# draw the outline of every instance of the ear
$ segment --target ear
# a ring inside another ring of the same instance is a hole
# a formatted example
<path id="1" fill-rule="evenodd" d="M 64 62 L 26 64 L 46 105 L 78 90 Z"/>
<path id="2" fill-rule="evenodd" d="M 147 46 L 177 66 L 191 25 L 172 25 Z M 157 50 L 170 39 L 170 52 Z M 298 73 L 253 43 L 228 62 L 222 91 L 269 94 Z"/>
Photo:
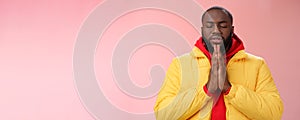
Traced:
<path id="1" fill-rule="evenodd" d="M 234 26 L 232 26 L 232 33 L 234 33 Z"/>

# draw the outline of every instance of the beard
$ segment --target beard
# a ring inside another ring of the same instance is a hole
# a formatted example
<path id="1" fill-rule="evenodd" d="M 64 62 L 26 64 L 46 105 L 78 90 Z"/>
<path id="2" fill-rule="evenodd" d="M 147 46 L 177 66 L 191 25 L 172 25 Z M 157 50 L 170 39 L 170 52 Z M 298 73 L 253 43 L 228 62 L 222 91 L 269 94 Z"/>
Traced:
<path id="1" fill-rule="evenodd" d="M 225 39 L 222 37 L 223 41 L 220 47 L 220 49 L 222 53 L 222 54 L 226 54 L 226 51 L 230 51 L 229 50 L 232 44 L 232 33 L 233 35 L 232 31 L 229 36 Z M 202 36 L 203 40 L 205 43 L 204 45 L 207 50 L 212 54 L 214 51 L 214 49 L 212 45 L 208 39 L 206 37 Z M 202 34 L 203 36 L 203 31 Z"/>

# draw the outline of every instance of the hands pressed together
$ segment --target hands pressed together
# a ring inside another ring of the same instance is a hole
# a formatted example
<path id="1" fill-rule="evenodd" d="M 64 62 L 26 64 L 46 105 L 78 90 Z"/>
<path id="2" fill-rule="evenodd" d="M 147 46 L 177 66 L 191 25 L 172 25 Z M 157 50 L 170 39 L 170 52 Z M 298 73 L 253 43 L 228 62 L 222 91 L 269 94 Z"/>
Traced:
<path id="1" fill-rule="evenodd" d="M 220 49 L 220 45 L 216 44 L 217 45 L 213 45 L 214 49 L 214 51 L 212 55 L 211 62 L 211 69 L 208 82 L 206 86 L 209 92 L 210 93 L 214 94 L 219 92 L 223 92 L 223 93 L 227 91 L 231 86 L 229 81 L 228 80 L 227 76 L 226 67 L 225 55 L 223 55 Z"/>

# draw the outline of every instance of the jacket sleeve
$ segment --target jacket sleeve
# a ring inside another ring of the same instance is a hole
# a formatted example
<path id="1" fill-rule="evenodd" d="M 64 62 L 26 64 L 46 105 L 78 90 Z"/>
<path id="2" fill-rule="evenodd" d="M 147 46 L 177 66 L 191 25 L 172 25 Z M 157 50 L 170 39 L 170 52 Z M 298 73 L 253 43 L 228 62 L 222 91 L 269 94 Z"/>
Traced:
<path id="1" fill-rule="evenodd" d="M 283 112 L 283 104 L 280 97 L 277 89 L 274 82 L 269 69 L 266 64 L 264 60 L 262 60 L 258 69 L 256 84 L 256 87 L 254 91 L 249 89 L 244 86 L 243 86 L 236 84 L 232 84 L 231 90 L 230 90 L 229 94 L 225 96 L 225 99 L 228 99 L 229 103 L 242 113 L 248 117 L 249 119 L 258 120 L 280 120 Z"/>
<path id="2" fill-rule="evenodd" d="M 210 101 L 211 97 L 207 96 L 203 89 L 203 87 L 193 87 L 183 91 L 180 90 L 181 84 L 181 74 L 182 76 L 181 68 L 179 64 L 179 60 L 177 58 L 173 60 L 166 73 L 166 76 L 162 87 L 157 97 L 157 100 L 154 109 L 156 117 L 157 120 L 168 120 L 187 119 L 194 115 L 195 113 L 200 111 L 201 108 Z"/>

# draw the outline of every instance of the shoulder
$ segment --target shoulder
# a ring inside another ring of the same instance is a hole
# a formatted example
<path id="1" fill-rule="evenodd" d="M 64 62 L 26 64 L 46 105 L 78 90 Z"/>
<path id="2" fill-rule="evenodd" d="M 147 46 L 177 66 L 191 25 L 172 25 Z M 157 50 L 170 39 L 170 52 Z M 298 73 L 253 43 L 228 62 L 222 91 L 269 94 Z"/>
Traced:
<path id="1" fill-rule="evenodd" d="M 261 65 L 265 64 L 265 61 L 263 57 L 259 56 L 246 52 L 244 53 L 246 56 L 246 61 L 249 63 L 253 63 L 253 64 L 261 66 Z"/>
<path id="2" fill-rule="evenodd" d="M 245 53 L 247 57 L 247 59 L 259 61 L 264 61 L 264 58 L 260 56 L 255 55 L 247 52 L 245 52 Z"/>
<path id="3" fill-rule="evenodd" d="M 245 52 L 245 53 L 249 59 L 262 60 L 264 59 L 260 56 L 255 55 L 248 52 Z"/>
<path id="4" fill-rule="evenodd" d="M 198 58 L 206 58 L 206 56 L 204 54 L 199 48 L 195 47 L 189 52 L 184 54 L 183 54 L 177 57 L 176 58 L 180 60 L 190 60 Z"/>
<path id="5" fill-rule="evenodd" d="M 196 61 L 197 63 L 196 59 L 197 61 L 197 57 L 194 55 L 194 51 L 190 51 L 192 52 L 185 53 L 179 56 L 175 56 L 177 57 L 173 58 L 172 63 L 173 64 L 179 67 L 184 67 L 189 66 L 195 64 Z"/>
<path id="6" fill-rule="evenodd" d="M 188 60 L 193 58 L 194 57 L 190 54 L 192 53 L 186 53 L 184 54 L 183 54 L 179 56 L 176 57 L 176 59 L 181 60 Z"/>
<path id="7" fill-rule="evenodd" d="M 179 56 L 175 56 L 177 57 L 173 58 L 171 65 L 176 65 L 174 66 L 180 67 L 184 66 L 189 63 L 190 63 L 190 60 L 191 62 L 193 57 L 189 54 L 191 53 L 186 53 Z"/>

